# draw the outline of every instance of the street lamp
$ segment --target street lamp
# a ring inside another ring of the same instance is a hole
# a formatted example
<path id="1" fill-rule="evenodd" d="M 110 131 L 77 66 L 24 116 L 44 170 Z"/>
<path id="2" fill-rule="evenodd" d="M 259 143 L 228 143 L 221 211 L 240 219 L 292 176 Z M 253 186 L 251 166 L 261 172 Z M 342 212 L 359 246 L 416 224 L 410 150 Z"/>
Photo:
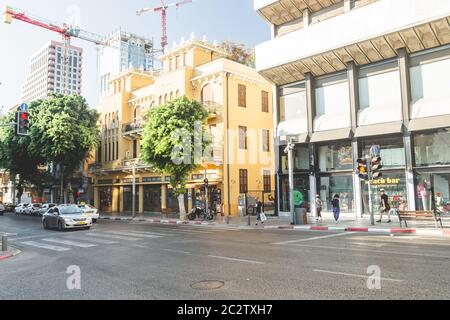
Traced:
<path id="1" fill-rule="evenodd" d="M 290 208 L 290 212 L 292 220 L 292 224 L 296 225 L 295 208 L 294 187 L 294 176 L 293 172 L 294 162 L 293 152 L 295 148 L 295 139 L 293 138 L 289 138 L 288 144 L 284 151 L 284 152 L 288 154 L 288 158 L 289 178 Z"/>
<path id="2" fill-rule="evenodd" d="M 131 166 L 132 170 L 132 214 L 133 220 L 136 216 L 136 208 L 135 204 L 136 196 L 136 183 L 135 174 L 136 166 L 135 161 L 127 161 L 126 164 L 127 166 Z"/>

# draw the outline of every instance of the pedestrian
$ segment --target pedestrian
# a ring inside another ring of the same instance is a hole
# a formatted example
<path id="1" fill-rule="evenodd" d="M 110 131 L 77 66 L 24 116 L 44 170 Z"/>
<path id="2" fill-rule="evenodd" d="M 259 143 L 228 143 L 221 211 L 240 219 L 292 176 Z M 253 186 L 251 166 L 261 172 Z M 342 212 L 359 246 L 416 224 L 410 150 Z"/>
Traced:
<path id="1" fill-rule="evenodd" d="M 340 196 L 337 194 L 335 194 L 331 203 L 332 204 L 333 212 L 336 223 L 338 222 L 340 214 Z"/>
<path id="2" fill-rule="evenodd" d="M 388 217 L 388 219 L 387 223 L 391 223 L 390 213 L 391 209 L 389 202 L 389 198 L 384 189 L 382 189 L 380 190 L 381 196 L 381 202 L 380 215 L 380 219 L 376 222 L 380 223 L 382 222 L 383 214 L 386 213 L 387 213 Z"/>
<path id="3" fill-rule="evenodd" d="M 315 205 L 316 205 L 317 217 L 316 221 L 318 222 L 320 218 L 321 223 L 322 221 L 323 223 L 322 215 L 322 211 L 323 203 L 320 197 L 321 196 L 317 194 L 316 196 Z"/>
<path id="4" fill-rule="evenodd" d="M 262 202 L 258 199 L 260 198 L 256 198 L 255 208 L 256 210 L 257 217 L 256 226 L 258 226 L 258 222 L 261 221 L 262 225 L 264 225 L 264 220 L 263 222 L 261 217 L 262 211 Z"/>

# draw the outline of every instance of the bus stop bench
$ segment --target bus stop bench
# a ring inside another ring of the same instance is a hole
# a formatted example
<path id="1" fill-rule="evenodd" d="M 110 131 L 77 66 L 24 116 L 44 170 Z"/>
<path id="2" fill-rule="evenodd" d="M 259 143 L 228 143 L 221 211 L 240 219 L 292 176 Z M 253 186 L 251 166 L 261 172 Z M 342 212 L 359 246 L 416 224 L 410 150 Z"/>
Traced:
<path id="1" fill-rule="evenodd" d="M 404 222 L 406 228 L 407 227 L 407 221 L 410 221 L 414 220 L 419 221 L 435 221 L 436 224 L 436 228 L 438 228 L 440 223 L 440 227 L 443 228 L 441 216 L 439 212 L 437 211 L 398 211 L 398 216 L 400 224 L 400 227 L 402 227 L 402 222 Z"/>

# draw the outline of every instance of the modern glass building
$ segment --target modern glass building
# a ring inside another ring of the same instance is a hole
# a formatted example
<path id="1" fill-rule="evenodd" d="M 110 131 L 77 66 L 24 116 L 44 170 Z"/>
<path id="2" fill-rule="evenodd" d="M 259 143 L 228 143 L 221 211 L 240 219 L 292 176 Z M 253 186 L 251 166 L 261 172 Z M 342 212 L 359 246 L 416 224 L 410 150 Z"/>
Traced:
<path id="1" fill-rule="evenodd" d="M 271 25 L 272 39 L 256 47 L 256 66 L 259 72 L 274 84 L 274 96 L 276 100 L 276 153 L 278 177 L 277 182 L 280 214 L 289 212 L 289 188 L 287 158 L 284 152 L 288 139 L 295 138 L 295 189 L 303 194 L 303 206 L 315 210 L 313 203 L 309 204 L 316 194 L 320 194 L 327 210 L 334 194 L 340 194 L 342 211 L 360 215 L 368 210 L 368 186 L 355 175 L 357 158 L 367 155 L 372 145 L 380 145 L 384 165 L 382 178 L 374 181 L 372 191 L 378 193 L 381 188 L 386 189 L 393 206 L 413 210 L 439 208 L 447 213 L 450 209 L 450 2 L 435 0 L 254 0 L 255 10 Z M 379 196 L 372 200 L 377 210 Z"/>

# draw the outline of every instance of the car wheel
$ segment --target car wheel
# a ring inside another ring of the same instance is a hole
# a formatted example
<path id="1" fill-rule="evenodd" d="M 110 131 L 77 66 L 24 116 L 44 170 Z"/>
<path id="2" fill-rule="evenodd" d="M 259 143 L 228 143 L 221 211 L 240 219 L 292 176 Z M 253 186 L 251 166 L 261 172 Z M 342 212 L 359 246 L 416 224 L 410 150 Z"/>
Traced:
<path id="1" fill-rule="evenodd" d="M 58 225 L 58 231 L 64 231 L 64 228 L 61 222 L 59 220 Z"/>
<path id="2" fill-rule="evenodd" d="M 92 219 L 93 223 L 97 223 L 97 219 Z"/>
<path id="3" fill-rule="evenodd" d="M 43 223 L 43 227 L 44 229 L 48 229 L 48 225 L 46 220 L 44 220 Z"/>

